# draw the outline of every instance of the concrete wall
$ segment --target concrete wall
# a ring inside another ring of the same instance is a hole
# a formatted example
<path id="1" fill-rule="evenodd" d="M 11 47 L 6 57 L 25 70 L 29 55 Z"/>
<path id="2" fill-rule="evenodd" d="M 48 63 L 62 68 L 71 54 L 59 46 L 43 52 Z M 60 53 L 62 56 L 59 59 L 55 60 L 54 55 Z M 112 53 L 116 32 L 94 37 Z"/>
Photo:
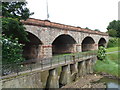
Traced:
<path id="1" fill-rule="evenodd" d="M 40 73 L 36 72 L 38 73 L 26 73 L 19 76 L 11 77 L 7 76 L 9 77 L 5 79 L 3 79 L 2 84 L 2 88 L 42 88 L 41 77 L 41 73 L 39 72 Z"/>
<path id="2" fill-rule="evenodd" d="M 9 76 L 9 75 L 5 78 L 2 80 L 2 88 L 60 88 L 61 86 L 69 84 L 77 80 L 78 80 L 79 77 L 83 77 L 87 74 L 93 73 L 93 68 L 94 62 L 97 60 L 94 58 L 90 58 L 92 59 L 88 59 L 83 61 L 73 62 L 73 63 L 60 66 L 57 66 L 53 68 L 46 70 L 42 71 L 38 70 L 36 71 L 32 71 L 18 75 L 13 76 Z"/>

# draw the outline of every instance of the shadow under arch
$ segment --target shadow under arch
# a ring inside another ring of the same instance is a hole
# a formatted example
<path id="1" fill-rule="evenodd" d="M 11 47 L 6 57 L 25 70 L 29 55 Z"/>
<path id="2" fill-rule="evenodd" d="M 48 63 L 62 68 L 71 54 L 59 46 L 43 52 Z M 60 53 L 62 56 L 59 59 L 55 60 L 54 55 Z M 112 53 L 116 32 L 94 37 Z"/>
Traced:
<path id="1" fill-rule="evenodd" d="M 99 42 L 98 43 L 98 47 L 102 46 L 105 47 L 107 42 L 106 41 L 104 38 L 100 38 Z"/>
<path id="2" fill-rule="evenodd" d="M 27 37 L 29 41 L 25 42 L 26 41 L 20 41 L 20 43 L 24 44 L 23 49 L 23 56 L 25 59 L 27 64 L 28 63 L 33 63 L 37 62 L 37 59 L 42 57 L 41 48 L 42 44 L 43 44 L 41 40 L 35 35 L 30 32 L 26 31 L 28 33 Z"/>
<path id="3" fill-rule="evenodd" d="M 94 50 L 95 45 L 94 47 L 95 42 L 93 38 L 88 36 L 84 38 L 81 44 L 81 46 L 82 52 Z"/>
<path id="4" fill-rule="evenodd" d="M 55 39 L 52 44 L 52 55 L 62 54 L 69 53 L 74 53 L 75 51 L 75 46 L 76 42 L 74 38 L 71 36 L 67 34 L 63 34 L 61 35 L 60 35 L 56 38 Z"/>

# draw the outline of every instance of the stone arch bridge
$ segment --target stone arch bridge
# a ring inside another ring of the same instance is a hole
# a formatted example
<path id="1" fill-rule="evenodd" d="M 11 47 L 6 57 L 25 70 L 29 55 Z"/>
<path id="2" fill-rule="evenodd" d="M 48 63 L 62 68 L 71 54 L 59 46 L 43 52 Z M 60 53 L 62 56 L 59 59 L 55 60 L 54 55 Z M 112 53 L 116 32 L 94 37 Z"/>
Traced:
<path id="1" fill-rule="evenodd" d="M 72 83 L 72 82 L 77 80 L 79 77 L 83 77 L 87 74 L 92 74 L 93 72 L 93 67 L 95 63 L 96 59 L 96 54 L 94 54 L 94 50 L 97 50 L 99 46 L 104 46 L 105 48 L 110 37 L 105 33 L 96 31 L 88 30 L 90 29 L 85 29 L 78 27 L 71 26 L 55 23 L 48 21 L 39 20 L 35 19 L 29 19 L 26 21 L 22 21 L 26 28 L 26 32 L 28 32 L 28 36 L 29 42 L 25 42 L 21 41 L 20 42 L 26 45 L 23 48 L 23 55 L 27 60 L 28 61 L 32 60 L 36 63 L 38 59 L 38 63 L 23 65 L 22 63 L 22 68 L 19 64 L 11 65 L 7 65 L 3 71 L 4 76 L 0 77 L 2 80 L 2 87 L 5 88 L 59 88 L 62 86 Z M 52 57 L 53 55 L 60 54 L 65 54 L 67 53 L 75 53 L 77 54 L 71 54 L 63 55 L 59 55 Z M 77 53 L 78 52 L 83 52 L 81 53 Z"/>
<path id="2" fill-rule="evenodd" d="M 25 26 L 28 33 L 28 37 L 30 41 L 31 42 L 26 43 L 27 42 L 21 42 L 26 44 L 25 45 L 23 54 L 26 59 L 42 58 L 51 57 L 56 54 L 71 53 L 80 52 L 84 51 L 97 50 L 99 46 L 106 46 L 109 39 L 109 38 L 108 34 L 102 32 L 90 30 L 88 29 L 83 29 L 83 28 L 66 25 L 52 22 L 46 20 L 42 20 L 34 19 L 31 18 L 25 21 L 22 21 L 22 22 Z"/>

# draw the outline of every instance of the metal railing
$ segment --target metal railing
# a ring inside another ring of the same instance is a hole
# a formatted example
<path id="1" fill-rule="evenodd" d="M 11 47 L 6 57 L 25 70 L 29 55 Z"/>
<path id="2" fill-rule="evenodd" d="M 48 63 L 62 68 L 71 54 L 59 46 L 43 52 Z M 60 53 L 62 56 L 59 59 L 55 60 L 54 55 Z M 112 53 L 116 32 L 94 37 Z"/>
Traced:
<path id="1" fill-rule="evenodd" d="M 69 54 L 57 55 L 50 58 L 45 58 L 37 60 L 40 61 L 34 64 L 30 64 L 18 63 L 3 65 L 2 64 L 2 68 L 0 70 L 2 72 L 2 76 L 4 76 L 12 74 L 17 74 L 17 75 L 21 73 L 28 72 L 36 70 L 42 70 L 57 66 L 62 64 L 66 64 L 72 62 L 76 62 L 81 61 L 86 59 L 91 58 L 94 56 L 96 56 L 97 51 L 89 51 L 85 52 L 75 53 Z"/>

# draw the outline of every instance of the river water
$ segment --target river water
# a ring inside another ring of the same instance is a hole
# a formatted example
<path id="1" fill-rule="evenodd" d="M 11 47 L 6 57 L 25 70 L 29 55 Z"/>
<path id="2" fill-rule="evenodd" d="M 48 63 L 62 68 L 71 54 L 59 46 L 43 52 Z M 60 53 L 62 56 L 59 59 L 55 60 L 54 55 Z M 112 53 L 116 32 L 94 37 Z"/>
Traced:
<path id="1" fill-rule="evenodd" d="M 107 90 L 112 90 L 109 88 L 116 88 L 116 90 L 120 90 L 120 80 L 107 78 L 108 77 L 105 77 L 101 79 L 100 82 L 105 82 L 107 87 Z"/>

